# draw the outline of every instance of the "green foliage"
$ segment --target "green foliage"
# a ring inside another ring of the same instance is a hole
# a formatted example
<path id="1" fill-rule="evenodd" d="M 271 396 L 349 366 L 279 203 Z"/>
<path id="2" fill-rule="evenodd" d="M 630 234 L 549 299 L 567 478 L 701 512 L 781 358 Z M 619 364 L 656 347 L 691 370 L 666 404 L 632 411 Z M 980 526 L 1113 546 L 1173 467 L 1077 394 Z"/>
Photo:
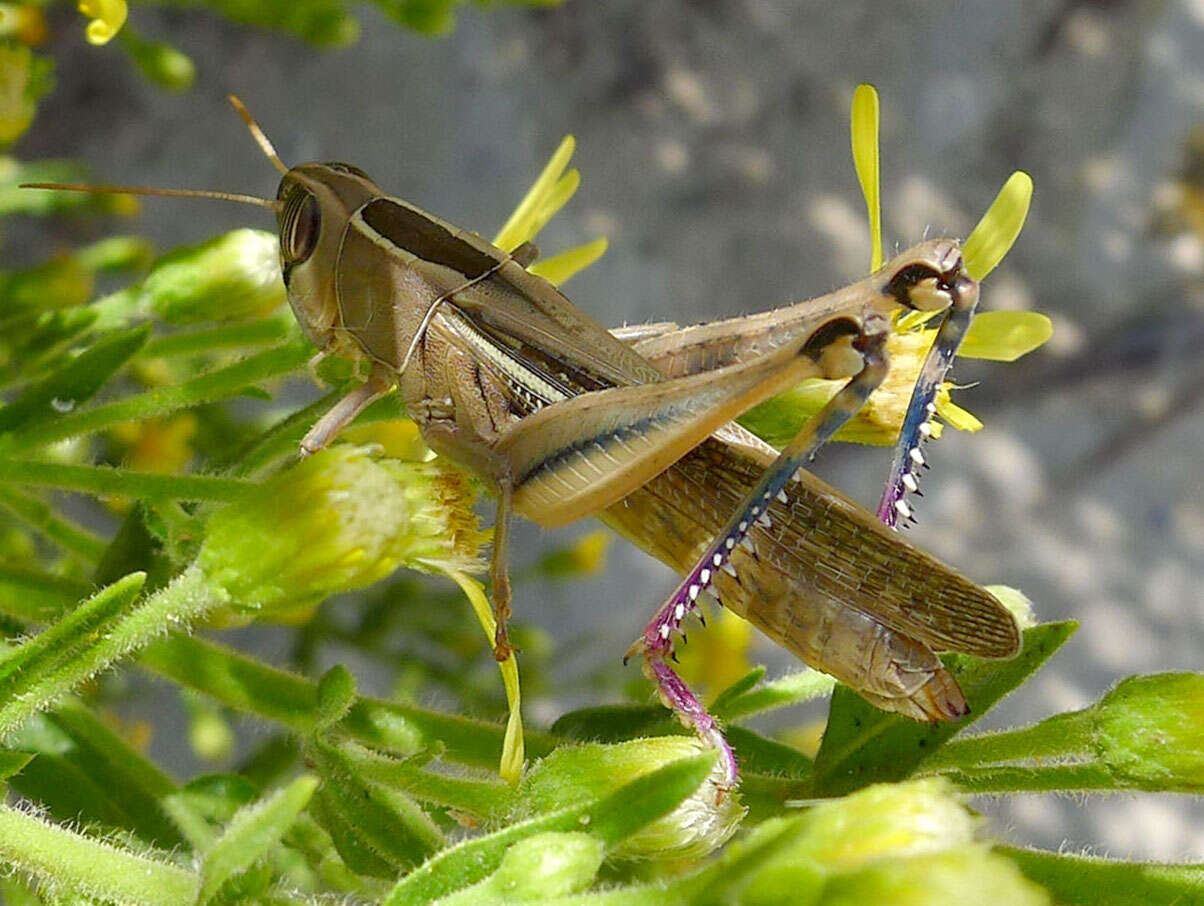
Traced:
<path id="1" fill-rule="evenodd" d="M 972 719 L 930 728 L 881 712 L 812 670 L 770 679 L 756 667 L 713 700 L 741 763 L 739 790 L 718 787 L 715 757 L 647 697 L 579 709 L 526 733 L 527 770 L 516 787 L 497 778 L 506 711 L 491 651 L 451 584 L 420 581 L 413 571 L 475 570 L 483 538 L 472 515 L 473 487 L 458 471 L 426 457 L 392 397 L 369 408 L 352 431 L 356 443 L 295 464 L 296 442 L 339 393 L 294 406 L 312 352 L 285 309 L 271 235 L 238 229 L 154 261 L 144 240 L 116 236 L 0 277 L 0 779 L 8 797 L 0 806 L 0 894 L 10 904 L 105 903 L 157 906 L 201 904 L 416 903 L 732 904 L 959 903 L 1049 903 L 1199 902 L 1204 867 L 1141 865 L 992 845 L 959 795 L 1132 790 L 1199 794 L 1204 783 L 1204 674 L 1131 677 L 1089 708 L 1010 730 L 970 735 L 966 728 L 1045 665 L 1074 632 L 1073 623 L 1049 623 L 1026 630 L 1022 654 L 1009 662 L 946 659 L 971 704 Z M 146 676 L 179 693 L 196 756 L 220 773 L 174 778 L 147 753 L 144 729 L 113 718 Z M 279 28 L 318 44 L 346 44 L 357 28 L 342 0 L 189 3 L 240 21 Z M 17 181 L 80 179 L 72 163 L 0 161 L 0 215 L 120 214 L 129 200 L 16 190 Z M 826 729 L 815 757 L 749 721 L 830 694 Z M 145 74 L 175 90 L 188 85 L 191 64 L 172 48 L 125 29 L 117 39 Z M 547 714 L 550 643 L 535 627 L 514 625 L 529 710 Z M 216 640 L 221 629 L 253 620 L 284 623 L 270 629 L 291 648 L 278 665 Z M 379 0 L 391 19 L 430 33 L 448 28 L 458 0 Z M 532 572 L 567 582 L 596 566 L 601 554 L 561 550 Z M 385 695 L 364 694 L 352 669 L 335 661 L 378 666 L 392 683 Z M 24 104 L 46 88 L 47 69 L 22 50 Z M 336 362 L 321 374 L 346 383 L 352 372 Z M 99 296 L 96 280 L 125 285 Z"/>

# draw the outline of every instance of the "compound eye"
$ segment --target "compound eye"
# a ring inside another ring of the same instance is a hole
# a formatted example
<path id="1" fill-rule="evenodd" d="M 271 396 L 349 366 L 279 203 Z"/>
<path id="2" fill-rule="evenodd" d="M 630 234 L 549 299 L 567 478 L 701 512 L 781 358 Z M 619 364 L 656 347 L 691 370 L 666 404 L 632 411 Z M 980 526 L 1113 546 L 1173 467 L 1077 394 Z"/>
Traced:
<path id="1" fill-rule="evenodd" d="M 298 190 L 286 203 L 285 211 L 281 219 L 281 246 L 285 263 L 290 266 L 302 263 L 310 257 L 316 247 L 320 232 L 321 222 L 321 214 L 319 204 L 313 195 L 303 190 Z"/>

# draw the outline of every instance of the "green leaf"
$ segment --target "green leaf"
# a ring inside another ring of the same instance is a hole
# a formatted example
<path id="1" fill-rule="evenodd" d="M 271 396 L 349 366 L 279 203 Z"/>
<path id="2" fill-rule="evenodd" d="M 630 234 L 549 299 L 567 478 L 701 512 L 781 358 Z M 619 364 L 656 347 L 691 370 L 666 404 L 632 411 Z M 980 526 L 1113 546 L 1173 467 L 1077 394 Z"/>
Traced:
<path id="1" fill-rule="evenodd" d="M 507 849 L 516 842 L 549 831 L 585 831 L 612 847 L 651 822 L 669 813 L 703 783 L 714 767 L 716 754 L 708 751 L 697 756 L 679 760 L 635 780 L 609 795 L 538 818 L 516 824 L 488 835 L 467 841 L 441 852 L 399 882 L 384 901 L 384 906 L 417 906 L 431 902 L 483 879 L 498 868 Z"/>
<path id="2" fill-rule="evenodd" d="M 126 904 L 142 906 L 185 906 L 194 899 L 199 880 L 196 874 L 160 859 L 137 854 L 121 847 L 96 841 L 46 822 L 10 806 L 0 805 L 0 862 L 60 888 Z"/>
<path id="3" fill-rule="evenodd" d="M 26 622 L 47 622 L 59 616 L 78 601 L 92 592 L 94 584 L 78 579 L 52 575 L 38 570 L 7 564 L 0 564 L 0 612 Z"/>
<path id="4" fill-rule="evenodd" d="M 773 775 L 777 777 L 795 779 L 810 776 L 813 765 L 812 759 L 794 747 L 765 737 L 746 728 L 733 726 L 726 729 L 725 734 L 736 753 L 742 774 L 746 771 Z"/>
<path id="5" fill-rule="evenodd" d="M 551 732 L 564 738 L 583 741 L 616 742 L 647 736 L 663 735 L 674 732 L 682 732 L 680 725 L 664 707 L 657 705 L 637 705 L 631 704 L 588 707 L 565 713 L 552 725 Z"/>
<path id="6" fill-rule="evenodd" d="M 150 333 L 150 325 L 141 326 L 103 337 L 56 371 L 30 386 L 12 403 L 0 409 L 0 432 L 12 431 L 27 424 L 53 420 L 72 410 L 76 405 L 89 399 L 145 344 Z"/>
<path id="7" fill-rule="evenodd" d="M 0 748 L 0 781 L 4 781 L 20 773 L 35 757 L 34 753 L 16 751 Z"/>
<path id="8" fill-rule="evenodd" d="M 325 729 L 342 720 L 350 710 L 357 697 L 355 678 L 346 667 L 340 664 L 333 667 L 321 676 L 318 684 L 317 719 L 315 729 Z"/>
<path id="9" fill-rule="evenodd" d="M 211 901 L 227 881 L 244 871 L 264 856 L 277 844 L 309 802 L 318 785 L 318 779 L 310 775 L 304 775 L 262 801 L 239 811 L 230 822 L 221 836 L 205 855 L 201 868 L 201 885 L 195 901 L 200 906 Z"/>
<path id="10" fill-rule="evenodd" d="M 27 772 L 14 780 L 13 787 L 32 800 L 41 802 L 56 819 L 72 821 L 98 822 L 135 833 L 148 842 L 169 850 L 186 842 L 160 806 L 162 799 L 177 790 L 174 782 L 79 702 L 68 701 L 51 714 L 36 715 L 14 735 L 14 743 L 38 756 Z"/>
<path id="11" fill-rule="evenodd" d="M 876 709 L 847 688 L 839 686 L 833 696 L 828 726 L 815 762 L 814 796 L 842 795 L 872 783 L 900 780 L 910 775 L 930 752 L 987 712 L 998 701 L 1040 668 L 1061 646 L 1078 626 L 1072 622 L 1043 624 L 1024 631 L 1022 651 L 1009 661 L 989 661 L 959 655 L 947 656 L 946 664 L 967 698 L 972 713 L 966 721 L 929 726 Z"/>
<path id="12" fill-rule="evenodd" d="M 233 709 L 252 713 L 281 722 L 299 732 L 312 733 L 317 720 L 317 684 L 300 676 L 268 666 L 209 641 L 176 637 L 156 644 L 143 653 L 143 663 L 163 675 L 214 698 Z M 341 726 L 355 738 L 364 743 L 408 755 L 443 744 L 446 759 L 495 771 L 502 745 L 504 729 L 499 725 L 359 696 Z M 548 735 L 529 731 L 524 738 L 531 757 L 541 757 L 551 750 L 555 740 Z"/>
<path id="13" fill-rule="evenodd" d="M 19 695 L 27 694 L 31 686 L 68 659 L 79 649 L 91 645 L 101 628 L 128 607 L 139 596 L 145 576 L 135 572 L 102 589 L 52 626 L 0 657 L 0 706 Z"/>
<path id="14" fill-rule="evenodd" d="M 1060 904 L 1090 906 L 1197 906 L 1204 903 L 1204 864 L 1156 864 L 1123 862 L 1094 857 L 1056 854 L 1023 848 L 997 847 L 998 851 L 1016 861 L 1025 875 L 1048 889 Z"/>
<path id="15" fill-rule="evenodd" d="M 8 487 L 0 486 L 0 505 L 27 526 L 78 559 L 88 565 L 100 558 L 106 547 L 104 540 L 59 514 L 45 501 Z"/>
<path id="16" fill-rule="evenodd" d="M 228 599 L 208 585 L 199 570 L 191 566 L 168 586 L 146 599 L 127 613 L 115 612 L 94 628 L 95 636 L 86 644 L 61 656 L 45 651 L 47 633 L 57 632 L 70 639 L 77 629 L 70 616 L 62 622 L 66 628 L 54 627 L 30 642 L 37 660 L 0 687 L 0 735 L 9 732 L 28 716 L 42 709 L 119 659 L 147 645 L 170 630 L 180 630 L 215 607 L 228 603 Z M 123 591 L 140 588 L 144 577 L 138 573 L 111 587 Z"/>
<path id="17" fill-rule="evenodd" d="M 312 353 L 312 348 L 305 344 L 295 343 L 269 349 L 234 364 L 173 385 L 162 387 L 115 402 L 73 412 L 51 422 L 31 425 L 10 435 L 7 450 L 25 450 L 53 443 L 71 437 L 97 432 L 121 423 L 160 416 L 199 404 L 235 398 L 249 387 L 302 368 Z"/>
<path id="18" fill-rule="evenodd" d="M 445 842 L 440 832 L 423 810 L 401 791 L 365 780 L 356 770 L 356 764 L 338 747 L 318 741 L 312 747 L 310 759 L 323 778 L 318 819 L 332 836 L 341 856 L 355 870 L 389 878 L 412 868 L 440 849 Z M 378 869 L 382 863 L 387 869 L 382 875 Z M 371 854 L 371 859 L 362 858 L 364 852 Z"/>
<path id="19" fill-rule="evenodd" d="M 934 754 L 924 765 L 926 770 L 940 772 L 965 789 L 981 792 L 1011 792 L 1027 790 L 1133 790 L 1199 793 L 1204 787 L 1204 674 L 1180 673 L 1129 677 L 1091 706 L 1080 711 L 1054 715 L 1034 725 L 956 740 Z"/>
<path id="20" fill-rule="evenodd" d="M 451 775 L 441 770 L 428 771 L 423 769 L 433 755 L 443 754 L 441 745 L 436 753 L 426 753 L 403 759 L 386 756 L 348 741 L 341 741 L 337 745 L 351 771 L 362 780 L 390 787 L 399 787 L 419 801 L 452 808 L 459 812 L 488 820 L 502 818 L 514 806 L 514 791 L 509 784 L 500 780 L 480 780 Z"/>
<path id="21" fill-rule="evenodd" d="M 831 693 L 835 685 L 835 680 L 825 674 L 812 670 L 803 670 L 759 685 L 755 679 L 752 685 L 745 685 L 745 681 L 751 678 L 756 671 L 752 671 L 743 679 L 722 693 L 708 710 L 719 719 L 730 721 L 811 700 Z"/>

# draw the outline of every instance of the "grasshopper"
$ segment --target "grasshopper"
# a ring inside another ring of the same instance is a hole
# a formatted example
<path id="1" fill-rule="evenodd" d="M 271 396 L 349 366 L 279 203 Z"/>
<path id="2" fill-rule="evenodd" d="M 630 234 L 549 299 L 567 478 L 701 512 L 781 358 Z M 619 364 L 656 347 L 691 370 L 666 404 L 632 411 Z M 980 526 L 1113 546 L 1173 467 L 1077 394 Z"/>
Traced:
<path id="1" fill-rule="evenodd" d="M 265 155 L 282 174 L 275 200 L 218 192 L 53 185 L 39 187 L 219 198 L 262 205 L 276 213 L 283 278 L 292 310 L 320 353 L 348 356 L 366 365 L 366 379 L 330 409 L 301 440 L 302 455 L 321 449 L 373 400 L 396 388 L 430 448 L 483 477 L 498 498 L 491 571 L 497 659 L 510 656 L 506 625 L 511 601 L 506 542 L 513 512 L 549 528 L 593 515 L 683 576 L 631 648 L 667 706 L 722 754 L 727 787 L 737 783 L 736 759 L 716 723 L 670 665 L 676 640 L 704 593 L 720 601 L 809 664 L 838 678 L 878 707 L 922 721 L 953 721 L 968 713 L 966 700 L 937 651 L 1007 659 L 1019 650 L 1019 633 L 1012 615 L 985 590 L 898 536 L 889 526 L 912 515 L 904 492 L 915 491 L 935 395 L 973 315 L 979 294 L 955 240 L 930 240 L 899 254 L 870 276 L 834 293 L 763 313 L 684 328 L 662 323 L 609 331 L 569 302 L 553 285 L 526 270 L 538 254 L 529 242 L 510 253 L 384 192 L 359 169 L 339 162 L 285 166 L 248 112 L 231 98 Z M 872 514 L 805 470 L 804 465 L 862 406 L 890 368 L 885 345 L 894 316 L 901 311 L 935 312 L 943 319 L 909 405 L 879 514 Z M 779 451 L 732 421 L 751 407 L 811 377 L 846 380 L 841 390 Z"/>

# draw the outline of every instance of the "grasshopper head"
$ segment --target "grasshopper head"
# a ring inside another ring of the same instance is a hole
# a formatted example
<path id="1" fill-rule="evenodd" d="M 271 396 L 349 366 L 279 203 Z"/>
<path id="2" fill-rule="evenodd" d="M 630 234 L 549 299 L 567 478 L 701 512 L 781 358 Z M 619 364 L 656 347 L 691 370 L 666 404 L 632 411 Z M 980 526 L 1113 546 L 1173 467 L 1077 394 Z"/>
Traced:
<path id="1" fill-rule="evenodd" d="M 959 243 L 955 240 L 937 239 L 920 244 L 900 254 L 885 265 L 879 273 L 886 276 L 887 281 L 882 290 L 885 295 L 893 297 L 901 306 L 918 311 L 940 311 L 952 306 L 956 297 L 967 293 L 975 282 L 965 272 Z"/>
<path id="2" fill-rule="evenodd" d="M 282 272 L 290 305 L 307 336 L 321 349 L 327 349 L 332 342 L 338 314 L 336 287 L 337 264 L 341 241 L 350 218 L 367 202 L 383 193 L 361 170 L 343 163 L 308 163 L 289 168 L 282 177 L 277 194 L 277 214 Z"/>

